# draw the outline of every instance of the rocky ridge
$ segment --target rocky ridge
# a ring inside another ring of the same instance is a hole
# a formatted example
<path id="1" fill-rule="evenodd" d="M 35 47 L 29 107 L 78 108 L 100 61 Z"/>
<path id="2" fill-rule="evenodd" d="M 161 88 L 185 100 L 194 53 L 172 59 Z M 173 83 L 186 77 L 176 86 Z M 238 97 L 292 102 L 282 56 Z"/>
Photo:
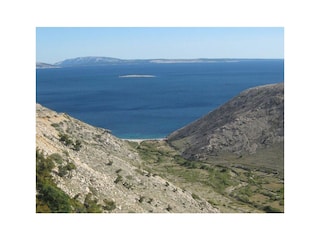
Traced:
<path id="1" fill-rule="evenodd" d="M 174 147 L 179 150 L 185 158 L 198 160 L 205 159 L 227 153 L 231 153 L 240 156 L 243 154 L 251 154 L 255 153 L 259 150 L 278 145 L 283 145 L 284 137 L 284 87 L 283 83 L 255 87 L 244 91 L 229 101 L 210 113 L 190 124 L 174 132 L 168 136 L 168 142 Z"/>

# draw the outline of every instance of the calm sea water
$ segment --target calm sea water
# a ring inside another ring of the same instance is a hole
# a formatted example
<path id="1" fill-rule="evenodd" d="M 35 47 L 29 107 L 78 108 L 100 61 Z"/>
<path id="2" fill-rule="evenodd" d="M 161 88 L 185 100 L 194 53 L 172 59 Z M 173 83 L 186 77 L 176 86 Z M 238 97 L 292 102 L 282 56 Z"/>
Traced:
<path id="1" fill-rule="evenodd" d="M 89 124 L 111 130 L 114 135 L 123 138 L 163 138 L 173 131 L 195 120 L 216 108 L 247 88 L 266 84 L 284 82 L 284 60 L 245 60 L 237 62 L 154 64 L 127 64 L 93 67 L 49 69 L 37 69 L 36 90 L 37 102 L 58 112 L 64 112 Z M 130 78 L 118 78 L 124 75 L 154 75 L 153 79 L 140 77 Z"/>

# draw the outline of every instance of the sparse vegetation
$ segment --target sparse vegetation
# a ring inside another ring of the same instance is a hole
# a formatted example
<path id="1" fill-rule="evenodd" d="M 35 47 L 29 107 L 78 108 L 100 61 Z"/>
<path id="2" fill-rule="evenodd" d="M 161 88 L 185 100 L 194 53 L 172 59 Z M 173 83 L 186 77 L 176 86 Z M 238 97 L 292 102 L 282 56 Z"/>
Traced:
<path id="1" fill-rule="evenodd" d="M 102 207 L 99 203 L 98 205 L 98 200 L 90 193 L 89 192 L 86 196 L 84 203 L 84 205 L 86 209 L 87 212 L 94 213 L 101 213 L 102 211 Z"/>
<path id="2" fill-rule="evenodd" d="M 60 177 L 64 177 L 66 175 L 72 170 L 76 169 L 75 165 L 71 162 L 67 162 L 67 164 L 65 165 L 61 165 L 59 166 L 59 170 L 58 174 Z"/>
<path id="3" fill-rule="evenodd" d="M 65 146 L 69 146 L 69 145 L 73 144 L 73 141 L 71 140 L 69 135 L 61 133 L 59 133 L 59 141 L 63 143 Z"/>
<path id="4" fill-rule="evenodd" d="M 74 142 L 68 134 L 60 133 L 58 134 L 59 138 L 59 141 L 63 143 L 66 146 L 71 146 L 72 149 L 76 151 L 79 151 L 81 149 L 82 145 L 81 141 L 77 139 L 75 142 Z"/>
<path id="5" fill-rule="evenodd" d="M 41 151 L 37 150 L 36 153 L 36 188 L 37 192 L 36 197 L 36 213 L 45 213 L 52 212 L 56 213 L 63 212 L 81 212 L 84 210 L 80 203 L 76 199 L 72 199 L 60 189 L 56 185 L 53 180 L 51 174 L 52 170 L 55 166 L 54 160 L 58 155 L 56 154 L 50 157 L 45 157 Z"/>
<path id="6" fill-rule="evenodd" d="M 84 204 L 83 204 L 78 200 L 79 194 L 75 195 L 74 198 L 71 198 L 59 188 L 58 188 L 53 179 L 51 174 L 57 160 L 57 158 L 59 162 L 61 156 L 58 154 L 53 154 L 46 158 L 43 153 L 37 149 L 36 152 L 36 210 L 37 213 L 67 213 L 102 212 L 102 207 L 98 204 L 96 199 L 90 194 L 86 196 Z M 68 162 L 61 171 L 69 171 L 75 168 L 74 163 Z"/>
<path id="7" fill-rule="evenodd" d="M 283 191 L 283 183 L 279 183 L 280 179 L 271 172 L 267 172 L 248 166 L 237 166 L 215 165 L 204 162 L 187 160 L 182 157 L 173 149 L 164 142 L 148 141 L 144 141 L 136 148 L 144 161 L 143 168 L 148 170 L 152 174 L 156 174 L 164 178 L 183 189 L 193 193 L 192 196 L 197 200 L 202 199 L 206 199 L 215 207 L 221 207 L 224 209 L 236 208 L 239 206 L 244 206 L 256 211 L 261 211 L 265 212 L 264 207 L 271 203 L 278 203 L 274 206 L 279 206 L 278 210 L 282 211 L 284 202 Z M 223 196 L 229 199 L 230 203 L 223 206 L 223 201 L 215 201 L 207 194 L 212 190 L 219 193 Z M 246 156 L 243 156 L 241 161 L 246 159 Z M 169 181 L 164 186 L 169 187 Z M 269 187 L 263 187 L 266 183 Z M 160 155 L 161 161 L 158 160 Z"/>

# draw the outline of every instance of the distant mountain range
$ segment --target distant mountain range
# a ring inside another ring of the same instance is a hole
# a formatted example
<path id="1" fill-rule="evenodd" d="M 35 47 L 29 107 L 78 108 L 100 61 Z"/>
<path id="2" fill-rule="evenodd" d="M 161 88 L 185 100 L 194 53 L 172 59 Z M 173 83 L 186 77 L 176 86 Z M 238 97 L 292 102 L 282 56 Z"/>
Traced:
<path id="1" fill-rule="evenodd" d="M 41 62 L 37 62 L 36 65 L 37 68 L 53 68 L 70 67 L 93 66 L 100 66 L 114 64 L 131 64 L 146 63 L 163 64 L 186 63 L 202 63 L 225 62 L 232 62 L 248 60 L 249 59 L 212 59 L 208 58 L 188 59 L 130 59 L 122 59 L 107 57 L 99 57 L 79 57 L 65 60 L 52 64 L 45 63 Z"/>

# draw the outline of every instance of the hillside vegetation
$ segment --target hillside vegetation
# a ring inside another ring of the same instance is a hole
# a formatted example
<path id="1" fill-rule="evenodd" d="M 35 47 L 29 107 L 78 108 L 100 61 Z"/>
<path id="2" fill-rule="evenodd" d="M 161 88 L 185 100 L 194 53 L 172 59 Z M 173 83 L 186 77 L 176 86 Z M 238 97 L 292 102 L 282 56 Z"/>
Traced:
<path id="1" fill-rule="evenodd" d="M 160 176 L 187 191 L 192 193 L 192 197 L 196 199 L 203 199 L 209 202 L 212 206 L 217 208 L 222 212 L 284 212 L 284 182 L 282 177 L 276 172 L 262 170 L 254 167 L 230 166 L 208 163 L 200 161 L 191 161 L 184 158 L 165 141 L 152 140 L 139 143 L 131 143 L 139 152 L 143 160 L 143 167 L 149 171 Z"/>

